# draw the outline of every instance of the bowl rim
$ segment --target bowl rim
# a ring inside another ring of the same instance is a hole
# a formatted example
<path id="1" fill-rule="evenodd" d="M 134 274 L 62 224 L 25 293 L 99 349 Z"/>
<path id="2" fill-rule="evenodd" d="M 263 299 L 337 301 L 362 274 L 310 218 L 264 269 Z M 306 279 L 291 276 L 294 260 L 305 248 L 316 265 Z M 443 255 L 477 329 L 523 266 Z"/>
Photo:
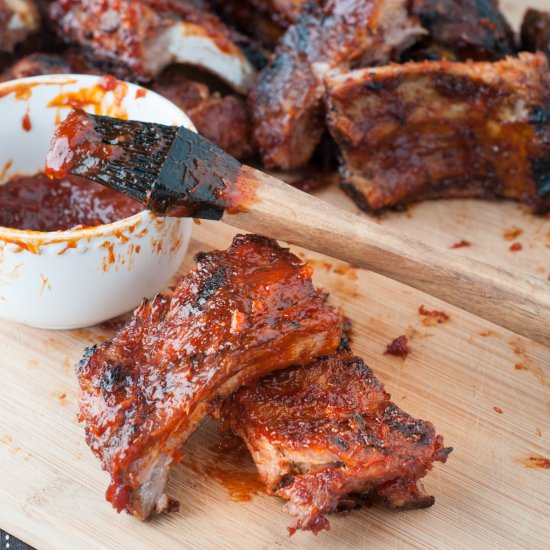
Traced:
<path id="1" fill-rule="evenodd" d="M 54 231 L 34 231 L 0 226 L 0 240 L 17 243 L 28 241 L 34 242 L 35 246 L 96 238 L 120 233 L 121 231 L 135 227 L 141 222 L 163 217 L 145 209 L 129 217 L 106 224 L 102 224 L 95 226 L 87 226 Z M 54 85 L 61 86 L 66 85 L 81 84 L 85 87 L 102 79 L 106 75 L 96 75 L 72 73 L 66 74 L 52 74 L 27 77 L 8 81 L 0 83 L 0 100 L 12 92 L 5 93 L 5 89 L 13 88 L 13 93 L 16 93 L 20 85 L 34 84 L 33 87 Z M 196 132 L 195 126 L 185 112 L 172 102 L 154 91 L 134 83 L 116 79 L 119 82 L 126 84 L 130 90 L 146 90 L 147 94 L 143 97 L 153 96 L 157 100 L 174 110 L 182 120 L 182 124 Z M 27 175 L 21 172 L 22 176 Z"/>

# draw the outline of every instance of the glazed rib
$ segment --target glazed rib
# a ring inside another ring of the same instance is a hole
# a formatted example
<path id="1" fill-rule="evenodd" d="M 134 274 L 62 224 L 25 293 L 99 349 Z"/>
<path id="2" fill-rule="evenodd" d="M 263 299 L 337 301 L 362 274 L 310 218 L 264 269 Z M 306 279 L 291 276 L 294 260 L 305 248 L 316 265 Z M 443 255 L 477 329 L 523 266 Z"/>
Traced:
<path id="1" fill-rule="evenodd" d="M 253 235 L 236 237 L 228 250 L 196 255 L 197 269 L 181 279 L 171 293 L 158 295 L 151 302 L 144 301 L 121 331 L 111 340 L 89 350 L 78 366 L 77 375 L 80 387 L 80 419 L 85 425 L 87 442 L 112 477 L 106 497 L 119 512 L 124 509 L 142 519 L 147 518 L 155 509 L 160 512 L 167 506 L 164 490 L 170 468 L 183 457 L 182 445 L 213 405 L 241 386 L 280 368 L 307 361 L 336 349 L 341 335 L 340 318 L 313 287 L 310 267 L 304 266 L 298 258 L 269 239 Z"/>
<path id="2" fill-rule="evenodd" d="M 361 66 L 386 62 L 410 44 L 423 33 L 416 21 L 407 15 L 407 0 L 330 0 L 320 6 L 313 3 L 305 5 L 296 23 L 289 28 L 279 43 L 272 61 L 261 73 L 248 101 L 252 112 L 254 136 L 266 167 L 287 169 L 301 167 L 309 160 L 323 133 L 323 75 L 332 68 L 357 64 Z"/>
<path id="3" fill-rule="evenodd" d="M 418 18 L 429 34 L 418 46 L 415 57 L 424 57 L 432 60 L 436 58 L 460 61 L 471 60 L 484 61 L 497 60 L 515 53 L 515 39 L 512 29 L 499 9 L 498 0 L 412 0 L 411 13 Z"/>
<path id="4" fill-rule="evenodd" d="M 213 15 L 194 6 L 192 2 L 180 0 L 77 0 L 70 2 L 57 0 L 50 5 L 49 11 L 51 18 L 57 23 L 59 37 L 67 42 L 85 48 L 94 60 L 111 65 L 113 71 L 122 77 L 147 81 L 153 79 L 169 64 L 179 62 L 199 66 L 217 75 L 239 91 L 249 90 L 255 75 L 255 71 L 240 49 L 233 43 L 230 31 Z"/>
<path id="5" fill-rule="evenodd" d="M 533 52 L 539 51 L 544 53 L 550 61 L 550 12 L 544 12 L 530 9 L 526 12 L 521 29 L 521 45 L 523 50 Z"/>
<path id="6" fill-rule="evenodd" d="M 524 202 L 535 212 L 544 213 L 550 207 L 550 72 L 544 55 L 525 54 L 493 63 L 484 62 L 470 63 L 426 62 L 367 69 L 335 75 L 327 79 L 328 129 L 340 148 L 342 158 L 341 173 L 343 187 L 361 208 L 371 212 L 421 199 L 467 197 L 491 198 L 502 197 Z"/>
<path id="7" fill-rule="evenodd" d="M 0 0 L 0 52 L 12 52 L 16 45 L 24 40 L 32 33 L 38 30 L 40 26 L 40 16 L 37 8 L 35 4 L 32 0 Z"/>
<path id="8" fill-rule="evenodd" d="M 444 448 L 442 436 L 437 436 L 431 423 L 414 419 L 393 404 L 379 381 L 361 359 L 346 352 L 341 352 L 330 357 L 322 358 L 308 365 L 294 367 L 273 374 L 231 395 L 220 410 L 224 425 L 242 438 L 249 449 L 269 493 L 287 500 L 286 511 L 298 520 L 289 532 L 299 529 L 317 532 L 330 527 L 326 515 L 338 509 L 354 506 L 360 493 L 394 508 L 411 508 L 432 506 L 434 499 L 425 494 L 419 480 L 432 468 L 434 461 L 445 462 L 451 448 Z"/>
<path id="9" fill-rule="evenodd" d="M 218 93 L 211 93 L 207 85 L 189 79 L 176 67 L 170 67 L 152 85 L 152 89 L 173 102 L 187 114 L 195 125 L 199 133 L 232 156 L 240 160 L 251 156 L 254 150 L 252 143 L 251 128 L 251 121 L 244 101 L 236 95 L 228 95 L 222 96 Z"/>
<path id="10" fill-rule="evenodd" d="M 10 80 L 34 76 L 52 74 L 66 74 L 72 72 L 72 67 L 66 58 L 58 55 L 42 53 L 34 53 L 23 57 L 0 73 L 0 81 Z"/>

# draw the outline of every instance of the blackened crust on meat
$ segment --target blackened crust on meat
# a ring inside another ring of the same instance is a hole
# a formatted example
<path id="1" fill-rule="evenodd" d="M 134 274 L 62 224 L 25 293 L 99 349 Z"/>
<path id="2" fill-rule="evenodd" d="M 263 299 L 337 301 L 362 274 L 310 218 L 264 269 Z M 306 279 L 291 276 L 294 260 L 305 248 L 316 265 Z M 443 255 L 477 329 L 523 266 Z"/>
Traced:
<path id="1" fill-rule="evenodd" d="M 550 61 L 550 12 L 543 12 L 530 9 L 526 12 L 521 29 L 521 45 L 523 50 L 533 52 L 539 51 L 544 53 Z"/>
<path id="2" fill-rule="evenodd" d="M 106 497 L 119 512 L 124 509 L 143 520 L 155 510 L 162 511 L 168 504 L 164 489 L 171 466 L 183 458 L 182 446 L 201 420 L 216 403 L 240 387 L 277 369 L 304 362 L 336 350 L 342 336 L 341 319 L 314 288 L 311 281 L 312 270 L 298 258 L 272 240 L 254 235 L 237 236 L 228 250 L 196 255 L 197 269 L 181 279 L 171 293 L 158 295 L 150 301 L 144 301 L 114 338 L 95 348 L 88 349 L 77 370 L 80 392 L 80 419 L 85 425 L 87 442 L 112 477 Z"/>
<path id="3" fill-rule="evenodd" d="M 478 62 L 474 63 L 424 62 L 389 66 L 331 75 L 327 80 L 328 128 L 340 149 L 342 186 L 361 208 L 375 212 L 414 201 L 439 198 L 475 197 L 489 199 L 503 197 L 527 203 L 535 213 L 545 213 L 550 207 L 549 172 L 547 160 L 550 156 L 550 74 L 545 56 L 523 53 L 517 58 L 510 58 L 494 63 Z"/>
<path id="4" fill-rule="evenodd" d="M 422 25 L 429 33 L 426 39 L 413 48 L 413 52 L 408 54 L 417 59 L 423 58 L 463 61 L 467 60 L 488 61 L 501 59 L 508 55 L 513 55 L 516 51 L 514 34 L 509 24 L 499 9 L 498 0 L 412 0 L 411 13 L 419 18 Z"/>
<path id="5" fill-rule="evenodd" d="M 305 5 L 294 25 L 289 28 L 279 43 L 271 63 L 262 72 L 249 97 L 249 103 L 253 116 L 253 130 L 255 139 L 266 167 L 287 169 L 300 167 L 308 162 L 323 135 L 324 109 L 322 99 L 324 91 L 323 75 L 330 69 L 343 66 L 364 65 L 385 63 L 391 58 L 398 58 L 400 51 L 415 41 L 423 32 L 415 19 L 408 17 L 406 0 L 336 0 L 320 5 L 313 3 Z"/>
<path id="6" fill-rule="evenodd" d="M 379 500 L 394 508 L 428 507 L 435 501 L 424 493 L 419 481 L 431 468 L 435 461 L 445 462 L 452 449 L 443 447 L 443 437 L 437 436 L 431 423 L 415 419 L 394 405 L 372 371 L 360 358 L 342 352 L 315 362 L 275 373 L 233 394 L 220 409 L 224 426 L 242 437 L 252 454 L 269 492 L 288 501 L 286 510 L 298 520 L 291 533 L 298 529 L 317 531 L 330 528 L 325 515 L 342 507 L 351 508 L 359 497 Z"/>

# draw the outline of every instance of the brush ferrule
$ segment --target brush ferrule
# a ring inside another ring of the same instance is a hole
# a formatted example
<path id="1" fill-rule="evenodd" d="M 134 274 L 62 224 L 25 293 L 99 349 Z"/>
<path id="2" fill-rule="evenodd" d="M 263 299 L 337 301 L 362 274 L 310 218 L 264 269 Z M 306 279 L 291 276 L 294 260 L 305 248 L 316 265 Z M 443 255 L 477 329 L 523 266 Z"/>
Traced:
<path id="1" fill-rule="evenodd" d="M 220 220 L 228 206 L 227 200 L 228 190 L 237 180 L 242 165 L 229 155 L 194 132 L 182 127 L 178 131 L 157 178 L 148 196 L 147 207 L 156 212 L 163 214 L 177 213 L 181 216 L 195 217 L 205 219 Z"/>

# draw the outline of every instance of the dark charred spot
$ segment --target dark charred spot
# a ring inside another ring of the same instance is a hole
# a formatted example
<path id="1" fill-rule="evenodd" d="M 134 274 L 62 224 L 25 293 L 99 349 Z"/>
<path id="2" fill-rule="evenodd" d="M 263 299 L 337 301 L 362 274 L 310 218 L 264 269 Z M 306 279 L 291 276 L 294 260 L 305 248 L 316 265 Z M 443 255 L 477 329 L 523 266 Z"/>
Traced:
<path id="1" fill-rule="evenodd" d="M 292 474 L 287 474 L 283 476 L 282 476 L 278 484 L 276 491 L 277 491 L 292 484 L 294 482 L 295 476 Z"/>
<path id="2" fill-rule="evenodd" d="M 433 77 L 434 88 L 443 96 L 452 99 L 468 99 L 473 101 L 476 96 L 483 92 L 483 87 L 480 86 L 479 83 L 470 78 L 444 73 L 440 73 Z"/>
<path id="3" fill-rule="evenodd" d="M 349 450 L 349 446 L 347 442 L 342 438 L 338 436 L 328 436 L 328 440 L 329 440 L 335 444 L 338 448 L 344 451 L 345 451 Z"/>
<path id="4" fill-rule="evenodd" d="M 219 267 L 211 276 L 207 278 L 197 300 L 199 307 L 203 307 L 210 297 L 226 283 L 227 279 L 224 267 Z"/>
<path id="5" fill-rule="evenodd" d="M 538 195 L 542 197 L 550 194 L 550 158 L 543 158 L 535 161 L 531 164 L 533 176 L 535 180 Z"/>
<path id="6" fill-rule="evenodd" d="M 366 431 L 366 426 L 363 419 L 359 414 L 354 413 L 349 415 L 349 418 L 353 420 L 359 427 L 362 431 Z"/>
<path id="7" fill-rule="evenodd" d="M 364 86 L 365 90 L 370 91 L 377 91 L 381 90 L 381 85 L 376 82 L 372 81 L 368 81 Z"/>
<path id="8" fill-rule="evenodd" d="M 77 373 L 84 367 L 90 358 L 95 352 L 97 349 L 97 345 L 92 345 L 94 346 L 87 347 L 85 348 L 83 356 L 79 361 L 77 364 L 76 369 Z"/>
<path id="9" fill-rule="evenodd" d="M 528 122 L 531 124 L 540 124 L 547 125 L 550 121 L 550 116 L 548 110 L 550 108 L 550 104 L 546 106 L 540 106 L 540 105 L 533 107 L 528 117 Z"/>
<path id="10" fill-rule="evenodd" d="M 99 383 L 99 387 L 106 392 L 110 393 L 119 389 L 125 385 L 126 380 L 126 374 L 123 369 L 121 365 L 116 365 L 111 369 L 105 372 L 102 377 Z"/>

